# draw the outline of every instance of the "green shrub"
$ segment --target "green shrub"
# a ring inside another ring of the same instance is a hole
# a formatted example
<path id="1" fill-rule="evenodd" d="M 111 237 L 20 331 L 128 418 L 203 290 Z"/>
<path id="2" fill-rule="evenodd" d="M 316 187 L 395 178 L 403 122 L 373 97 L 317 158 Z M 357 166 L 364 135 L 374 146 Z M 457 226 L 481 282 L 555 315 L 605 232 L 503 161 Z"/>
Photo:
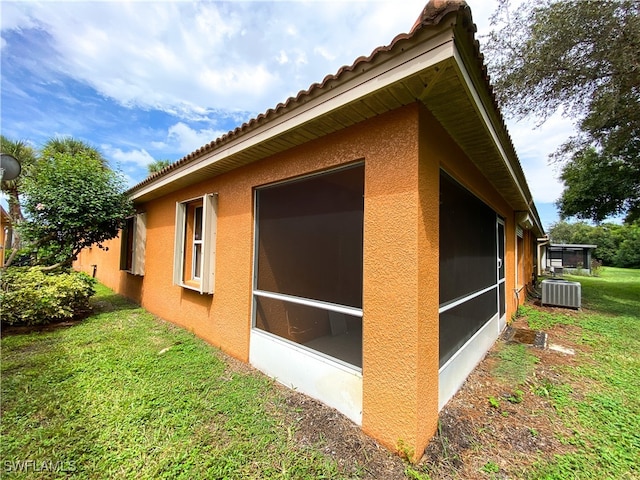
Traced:
<path id="1" fill-rule="evenodd" d="M 19 324 L 30 325 L 40 325 L 71 318 L 89 310 L 89 299 L 95 292 L 94 288 L 95 280 L 84 273 L 75 272 L 48 274 L 37 267 L 14 267 L 5 269 L 0 280 L 0 298 L 2 323 L 9 325 Z"/>

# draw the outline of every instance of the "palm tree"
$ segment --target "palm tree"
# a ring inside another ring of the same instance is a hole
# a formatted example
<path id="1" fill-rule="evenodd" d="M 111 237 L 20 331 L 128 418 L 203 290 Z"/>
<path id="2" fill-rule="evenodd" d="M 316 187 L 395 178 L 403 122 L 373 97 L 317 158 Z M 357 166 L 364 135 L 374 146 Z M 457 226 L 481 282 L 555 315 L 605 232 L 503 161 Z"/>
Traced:
<path id="1" fill-rule="evenodd" d="M 42 148 L 40 157 L 44 160 L 52 158 L 56 153 L 65 153 L 74 156 L 79 154 L 83 154 L 95 160 L 97 160 L 102 164 L 104 168 L 108 168 L 108 163 L 107 161 L 97 148 L 81 140 L 76 139 L 72 137 L 53 137 L 46 142 Z"/>
<path id="2" fill-rule="evenodd" d="M 147 165 L 148 173 L 150 175 L 152 175 L 162 170 L 166 167 L 173 163 L 169 160 L 164 159 L 166 160 L 156 160 L 153 162 Z"/>
<path id="3" fill-rule="evenodd" d="M 8 195 L 8 214 L 12 226 L 24 219 L 20 204 L 21 177 L 25 175 L 34 166 L 37 161 L 37 156 L 35 150 L 23 140 L 12 140 L 0 134 L 0 152 L 11 155 L 20 163 L 22 170 L 22 175 L 12 180 L 1 181 L 1 190 Z M 5 240 L 4 252 L 12 250 L 12 257 L 19 248 L 20 240 L 18 234 L 10 227 L 8 230 Z M 4 257 L 1 262 L 4 266 Z"/>

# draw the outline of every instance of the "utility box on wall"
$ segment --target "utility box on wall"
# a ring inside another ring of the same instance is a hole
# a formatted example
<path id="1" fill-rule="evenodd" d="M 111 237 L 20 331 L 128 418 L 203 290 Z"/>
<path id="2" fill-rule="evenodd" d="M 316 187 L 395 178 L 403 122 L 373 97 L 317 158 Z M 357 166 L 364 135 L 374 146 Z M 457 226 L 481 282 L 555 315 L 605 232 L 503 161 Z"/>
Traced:
<path id="1" fill-rule="evenodd" d="M 572 308 L 578 309 L 581 308 L 581 284 L 577 282 L 572 282 L 560 279 L 548 279 L 542 281 L 542 305 L 549 305 Z"/>

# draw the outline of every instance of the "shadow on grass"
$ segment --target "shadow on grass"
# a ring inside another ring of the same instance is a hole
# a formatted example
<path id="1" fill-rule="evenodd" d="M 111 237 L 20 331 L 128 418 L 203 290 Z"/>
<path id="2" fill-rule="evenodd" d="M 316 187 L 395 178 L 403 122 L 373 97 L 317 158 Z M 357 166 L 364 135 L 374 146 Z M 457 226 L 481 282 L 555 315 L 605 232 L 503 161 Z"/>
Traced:
<path id="1" fill-rule="evenodd" d="M 3 325 L 0 333 L 0 337 L 3 338 L 14 335 L 27 335 L 36 332 L 40 333 L 47 332 L 52 332 L 58 330 L 72 327 L 82 322 L 83 319 L 72 319 L 74 320 L 69 320 L 54 322 L 44 325 Z"/>
<path id="2" fill-rule="evenodd" d="M 90 300 L 91 310 L 86 311 L 78 314 L 72 318 L 41 325 L 2 325 L 0 332 L 0 338 L 13 335 L 27 335 L 36 332 L 38 333 L 51 332 L 76 326 L 92 316 L 104 313 L 118 311 L 132 310 L 140 308 L 138 304 L 99 285 L 96 294 Z"/>
<path id="3" fill-rule="evenodd" d="M 117 311 L 131 310 L 140 308 L 140 306 L 127 298 L 111 292 L 106 294 L 100 293 L 93 297 L 90 302 L 93 309 L 92 315 L 108 312 Z"/>
<path id="4" fill-rule="evenodd" d="M 584 302 L 584 307 L 585 307 L 603 314 L 617 316 L 630 316 L 637 315 L 637 312 L 640 312 L 640 303 L 631 299 L 626 299 L 613 296 L 600 292 L 589 292 L 590 299 Z"/>
<path id="5" fill-rule="evenodd" d="M 640 282 L 622 282 L 616 283 L 614 276 L 607 278 L 582 278 L 579 280 L 582 285 L 582 294 L 585 301 L 583 306 L 587 308 L 603 314 L 613 315 L 636 316 L 640 310 Z M 640 280 L 640 274 L 637 278 Z"/>

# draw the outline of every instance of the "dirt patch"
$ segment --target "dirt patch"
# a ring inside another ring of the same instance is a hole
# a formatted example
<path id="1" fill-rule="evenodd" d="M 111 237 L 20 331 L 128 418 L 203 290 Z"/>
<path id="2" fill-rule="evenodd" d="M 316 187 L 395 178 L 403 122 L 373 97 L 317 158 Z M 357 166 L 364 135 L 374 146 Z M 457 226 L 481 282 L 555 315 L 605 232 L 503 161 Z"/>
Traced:
<path id="1" fill-rule="evenodd" d="M 342 474 L 347 478 L 380 479 L 405 479 L 405 469 L 408 464 L 397 455 L 391 452 L 363 433 L 360 427 L 339 412 L 303 394 L 274 382 L 281 395 L 287 408 L 282 408 L 278 405 L 273 405 L 271 413 L 282 418 L 283 424 L 292 426 L 291 434 L 293 442 L 302 450 L 310 447 L 318 449 L 337 463 Z M 224 360 L 233 373 L 248 374 L 256 374 L 255 369 L 249 365 L 227 356 Z"/>
<path id="2" fill-rule="evenodd" d="M 286 403 L 294 413 L 292 419 L 296 424 L 295 439 L 301 446 L 317 446 L 328 456 L 335 460 L 344 474 L 349 477 L 371 479 L 389 479 L 404 478 L 405 463 L 401 458 L 385 449 L 372 439 L 362 433 L 361 428 L 336 411 L 306 396 L 290 390 L 285 387 L 281 387 L 286 398 Z"/>
<path id="3" fill-rule="evenodd" d="M 307 396 L 279 385 L 287 408 L 278 412 L 284 419 L 285 424 L 293 425 L 293 440 L 300 448 L 313 447 L 318 448 L 337 462 L 344 476 L 349 478 L 384 479 L 417 478 L 407 475 L 407 467 L 419 472 L 428 474 L 431 479 L 453 479 L 522 478 L 526 469 L 530 468 L 536 461 L 567 452 L 572 448 L 559 441 L 572 435 L 559 419 L 549 397 L 544 393 L 546 387 L 566 384 L 569 380 L 561 367 L 576 364 L 579 353 L 587 351 L 589 347 L 579 343 L 580 327 L 575 325 L 556 325 L 546 331 L 549 342 L 573 349 L 577 355 L 569 355 L 547 349 L 528 347 L 528 351 L 538 358 L 533 372 L 522 385 L 514 386 L 496 376 L 495 370 L 500 361 L 498 352 L 514 338 L 500 338 L 462 387 L 441 412 L 438 431 L 429 444 L 419 462 L 412 466 L 364 434 L 359 427 L 338 412 Z M 234 371 L 248 373 L 254 370 L 247 364 L 229 359 L 228 363 Z M 519 319 L 511 325 L 517 329 L 527 329 L 526 319 Z M 589 386 L 574 386 L 572 395 L 579 397 L 582 389 Z M 557 311 L 555 307 L 542 307 L 549 312 L 567 314 L 566 310 Z"/>
<path id="4" fill-rule="evenodd" d="M 522 478 L 526 470 L 539 460 L 552 458 L 556 454 L 566 453 L 573 448 L 562 443 L 559 439 L 573 435 L 559 419 L 546 391 L 550 386 L 567 384 L 568 380 L 563 372 L 563 366 L 577 364 L 576 355 L 569 355 L 546 349 L 529 347 L 529 352 L 539 358 L 533 372 L 522 385 L 510 385 L 499 379 L 494 372 L 499 361 L 498 353 L 510 339 L 500 338 L 465 383 L 440 414 L 440 430 L 431 441 L 420 464 L 422 470 L 427 471 L 432 479 L 451 479 Z M 580 329 L 576 326 L 557 325 L 546 331 L 549 341 L 572 349 L 577 353 L 585 350 L 585 346 L 576 342 Z M 511 326 L 526 329 L 526 320 L 520 319 Z"/>
<path id="5" fill-rule="evenodd" d="M 472 374 L 463 387 L 440 413 L 440 430 L 427 447 L 425 456 L 421 462 L 422 467 L 429 472 L 432 479 L 465 478 L 488 478 L 483 469 L 490 464 L 494 466 L 497 478 L 521 478 L 524 469 L 530 467 L 538 458 L 563 452 L 565 448 L 558 440 L 558 433 L 569 434 L 555 418 L 555 413 L 547 398 L 531 392 L 532 385 L 519 386 L 522 396 L 515 398 L 515 389 L 498 381 L 491 373 L 493 360 L 490 356 Z"/>

